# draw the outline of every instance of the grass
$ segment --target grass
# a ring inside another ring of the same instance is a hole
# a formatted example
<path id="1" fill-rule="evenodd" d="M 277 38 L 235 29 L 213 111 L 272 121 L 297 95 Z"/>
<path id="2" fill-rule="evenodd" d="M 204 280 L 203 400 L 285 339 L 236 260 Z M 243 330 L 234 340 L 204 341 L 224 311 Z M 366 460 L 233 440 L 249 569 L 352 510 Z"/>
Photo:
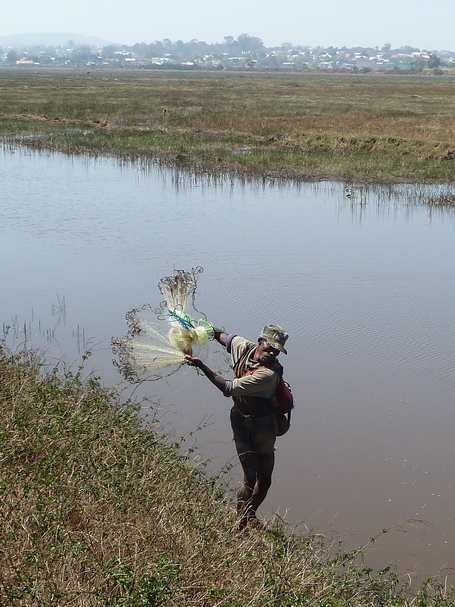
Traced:
<path id="1" fill-rule="evenodd" d="M 72 153 L 108 154 L 126 158 L 145 158 L 174 164 L 201 173 L 229 173 L 250 177 L 303 180 L 330 179 L 367 183 L 449 183 L 455 178 L 455 75 L 352 74 L 176 71 L 145 70 L 85 71 L 73 69 L 39 69 L 37 73 L 24 69 L 0 69 L 1 108 L 0 113 L 0 135 L 14 142 L 21 134 L 24 145 Z"/>
<path id="2" fill-rule="evenodd" d="M 430 606 L 447 607 L 455 605 L 453 594 L 430 580 L 412 597 L 400 582 L 398 575 L 388 568 L 375 574 L 363 566 L 358 552 L 334 552 L 322 537 L 290 533 L 283 520 L 265 521 L 264 527 L 239 536 L 231 500 L 218 479 L 207 478 L 179 450 L 179 446 L 161 433 L 153 416 L 147 425 L 138 414 L 139 407 L 131 403 L 119 404 L 116 393 L 103 387 L 97 377 L 81 378 L 82 369 L 47 369 L 37 352 L 12 353 L 0 349 L 0 455 L 0 604 L 14 607 L 41 606 L 196 607 L 366 607 Z"/>

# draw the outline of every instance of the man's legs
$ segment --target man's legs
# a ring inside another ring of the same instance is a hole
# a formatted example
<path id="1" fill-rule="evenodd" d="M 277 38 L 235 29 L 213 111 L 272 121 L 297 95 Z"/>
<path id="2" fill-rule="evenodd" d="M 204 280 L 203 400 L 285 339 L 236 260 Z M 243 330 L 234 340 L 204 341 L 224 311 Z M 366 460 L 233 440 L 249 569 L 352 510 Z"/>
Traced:
<path id="1" fill-rule="evenodd" d="M 264 500 L 271 485 L 275 458 L 274 453 L 268 454 L 259 454 L 250 451 L 238 454 L 244 473 L 243 483 L 237 494 L 237 512 L 241 519 L 240 524 L 242 528 L 251 519 L 256 519 L 256 512 L 258 508 Z"/>
<path id="2" fill-rule="evenodd" d="M 251 516 L 252 498 L 256 486 L 257 476 L 257 464 L 256 455 L 253 451 L 238 452 L 244 475 L 243 478 L 243 483 L 237 494 L 237 513 L 240 518 L 240 526 L 244 527 L 249 517 Z"/>
<path id="3" fill-rule="evenodd" d="M 255 516 L 257 508 L 262 504 L 267 494 L 272 482 L 272 476 L 275 459 L 274 453 L 269 454 L 256 454 L 257 466 L 256 482 L 254 488 L 251 500 L 251 510 Z"/>
<path id="4" fill-rule="evenodd" d="M 271 485 L 275 458 L 274 453 L 274 446 L 276 435 L 276 419 L 274 415 L 264 418 L 239 418 L 235 413 L 230 416 L 234 433 L 234 439 L 244 475 L 242 485 L 237 494 L 237 512 L 240 518 L 239 524 L 242 529 L 249 520 L 256 520 L 256 510 L 264 500 Z"/>

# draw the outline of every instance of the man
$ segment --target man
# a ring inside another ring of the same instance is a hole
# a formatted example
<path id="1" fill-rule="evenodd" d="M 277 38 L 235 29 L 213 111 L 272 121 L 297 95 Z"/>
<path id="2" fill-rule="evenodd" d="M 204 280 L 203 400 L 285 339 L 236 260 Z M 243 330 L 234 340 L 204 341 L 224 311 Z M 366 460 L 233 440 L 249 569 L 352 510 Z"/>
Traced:
<path id="1" fill-rule="evenodd" d="M 255 344 L 235 334 L 229 334 L 222 330 L 215 329 L 215 338 L 231 355 L 231 361 L 235 376 L 234 381 L 226 380 L 206 366 L 198 357 L 185 356 L 187 363 L 200 369 L 217 388 L 227 397 L 232 397 L 234 402 L 230 415 L 231 424 L 235 443 L 244 474 L 243 483 L 237 495 L 237 510 L 240 528 L 257 524 L 256 511 L 265 498 L 270 487 L 274 465 L 274 446 L 278 430 L 276 390 L 282 373 L 281 365 L 276 360 L 281 352 L 288 354 L 284 346 L 289 335 L 278 325 L 266 325 Z"/>

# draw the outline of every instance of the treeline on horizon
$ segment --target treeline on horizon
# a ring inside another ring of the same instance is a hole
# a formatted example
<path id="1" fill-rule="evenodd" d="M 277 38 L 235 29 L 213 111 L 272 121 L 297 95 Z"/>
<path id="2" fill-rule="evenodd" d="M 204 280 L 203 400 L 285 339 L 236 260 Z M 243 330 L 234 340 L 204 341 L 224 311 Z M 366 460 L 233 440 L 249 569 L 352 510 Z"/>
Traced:
<path id="1" fill-rule="evenodd" d="M 316 67 L 322 62 L 328 63 L 335 62 L 347 64 L 360 60 L 383 60 L 387 68 L 399 67 L 406 68 L 438 68 L 455 64 L 455 51 L 430 51 L 408 46 L 393 49 L 388 42 L 381 47 L 312 47 L 285 42 L 276 47 L 266 47 L 260 37 L 241 34 L 236 38 L 227 35 L 222 42 L 209 43 L 195 39 L 185 42 L 181 40 L 173 41 L 167 38 L 149 43 L 139 42 L 132 45 L 112 44 L 100 48 L 86 44 L 78 44 L 71 40 L 65 45 L 56 46 L 36 45 L 28 47 L 1 49 L 3 61 L 11 65 L 24 58 L 46 66 L 63 59 L 72 64 L 106 61 L 120 61 L 130 58 L 148 61 L 161 57 L 171 62 L 191 62 L 201 65 L 210 60 L 223 62 L 237 58 L 250 63 L 247 67 L 259 66 L 273 68 L 291 66 L 299 68 Z"/>

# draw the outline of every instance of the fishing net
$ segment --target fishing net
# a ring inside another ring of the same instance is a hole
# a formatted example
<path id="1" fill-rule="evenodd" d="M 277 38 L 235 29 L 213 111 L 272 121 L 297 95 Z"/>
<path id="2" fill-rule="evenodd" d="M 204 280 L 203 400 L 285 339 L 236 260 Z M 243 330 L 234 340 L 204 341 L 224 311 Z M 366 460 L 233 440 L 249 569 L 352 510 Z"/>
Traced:
<path id="1" fill-rule="evenodd" d="M 160 305 L 161 309 L 167 309 L 171 311 L 177 309 L 185 310 L 187 306 L 188 300 L 191 296 L 191 301 L 194 307 L 195 294 L 197 289 L 197 276 L 203 272 L 202 268 L 199 266 L 190 271 L 180 270 L 174 270 L 174 275 L 162 278 L 158 284 L 158 288 L 165 299 Z"/>
<path id="2" fill-rule="evenodd" d="M 197 287 L 197 277 L 203 270 L 199 267 L 190 271 L 175 270 L 174 275 L 162 278 L 157 286 L 165 299 L 155 311 L 148 304 L 128 312 L 126 316 L 128 331 L 127 336 L 112 339 L 113 351 L 119 359 L 113 361 L 127 380 L 135 382 L 145 379 L 158 379 L 164 375 L 163 370 L 174 366 L 173 372 L 185 362 L 184 354 L 193 355 L 198 353 L 198 349 L 214 337 L 213 327 L 207 320 L 205 315 L 197 320 L 185 310 L 190 300 L 195 313 L 202 314 L 195 307 L 195 295 Z"/>

